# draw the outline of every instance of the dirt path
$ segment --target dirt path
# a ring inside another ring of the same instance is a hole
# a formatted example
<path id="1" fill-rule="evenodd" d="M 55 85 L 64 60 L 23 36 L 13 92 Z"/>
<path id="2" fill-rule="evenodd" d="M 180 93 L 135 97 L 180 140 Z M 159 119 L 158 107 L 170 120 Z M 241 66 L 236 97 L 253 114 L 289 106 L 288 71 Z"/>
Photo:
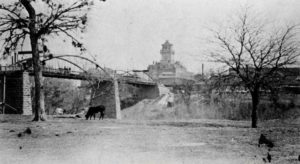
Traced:
<path id="1" fill-rule="evenodd" d="M 268 151 L 266 147 L 262 147 L 258 148 L 257 143 L 260 132 L 270 136 L 275 142 L 275 147 L 269 152 L 272 156 L 272 163 L 297 163 L 296 159 L 300 152 L 300 129 L 298 125 L 277 125 L 264 124 L 262 128 L 254 129 L 248 128 L 249 122 L 237 122 L 231 121 L 209 120 L 175 121 L 126 121 L 106 120 L 102 121 L 96 120 L 89 121 L 78 119 L 51 119 L 47 122 L 35 123 L 30 122 L 28 118 L 16 116 L 10 116 L 5 118 L 1 117 L 0 132 L 0 163 L 8 164 L 13 163 L 20 163 L 24 164 L 31 163 L 64 163 L 79 164 L 83 163 L 90 164 L 108 163 L 121 164 L 160 164 L 176 163 L 174 164 L 207 163 L 221 164 L 231 163 L 243 164 L 250 163 L 264 163 L 262 158 L 265 158 Z M 25 134 L 18 138 L 18 133 L 22 132 L 28 127 L 32 130 L 32 134 Z"/>

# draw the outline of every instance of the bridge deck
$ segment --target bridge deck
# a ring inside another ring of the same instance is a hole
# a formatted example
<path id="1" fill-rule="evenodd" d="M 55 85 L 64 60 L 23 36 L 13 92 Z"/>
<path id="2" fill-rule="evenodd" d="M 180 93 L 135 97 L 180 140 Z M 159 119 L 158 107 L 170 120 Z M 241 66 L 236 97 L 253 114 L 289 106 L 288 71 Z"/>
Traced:
<path id="1" fill-rule="evenodd" d="M 67 69 L 61 68 L 57 69 L 48 67 L 44 67 L 42 72 L 44 77 L 62 78 L 67 79 L 82 80 L 97 79 L 101 77 L 98 76 L 94 76 L 88 75 L 84 72 L 74 71 Z M 27 71 L 31 74 L 29 75 L 33 75 L 33 70 L 34 69 L 30 68 L 26 70 L 19 66 L 1 66 L 0 69 L 0 75 L 8 74 L 12 74 L 18 72 L 25 71 Z M 156 85 L 156 83 L 152 81 L 145 80 L 145 79 L 125 77 L 121 76 L 118 76 L 118 79 L 124 81 L 125 81 L 130 84 L 143 85 L 152 85 L 150 86 Z M 102 77 L 100 78 L 105 80 L 109 80 L 112 78 L 107 76 L 108 77 Z"/>

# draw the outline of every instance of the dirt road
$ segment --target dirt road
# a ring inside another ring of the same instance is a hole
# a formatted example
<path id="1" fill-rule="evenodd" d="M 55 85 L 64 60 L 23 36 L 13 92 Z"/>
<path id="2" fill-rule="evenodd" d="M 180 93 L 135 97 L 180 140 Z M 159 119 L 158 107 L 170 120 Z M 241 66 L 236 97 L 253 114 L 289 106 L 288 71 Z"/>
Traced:
<path id="1" fill-rule="evenodd" d="M 7 115 L 5 117 L 1 116 L 0 131 L 0 164 L 22 163 L 23 164 L 44 163 L 97 164 L 104 164 L 108 163 L 119 164 L 171 164 L 212 163 L 233 164 L 262 163 L 268 152 L 267 147 L 257 147 L 259 135 L 264 133 L 275 142 L 275 147 L 271 149 L 272 163 L 300 163 L 297 159 L 300 152 L 300 128 L 298 124 L 285 124 L 279 121 L 274 121 L 262 124 L 260 124 L 258 129 L 254 129 L 248 128 L 249 122 L 244 122 L 220 120 L 209 120 L 153 121 L 105 120 L 101 121 L 97 120 L 88 121 L 81 119 L 64 119 L 53 118 L 45 122 L 34 123 L 30 121 L 30 117 Z M 24 131 L 28 126 L 31 130 L 31 134 L 22 133 L 19 138 L 18 134 Z"/>

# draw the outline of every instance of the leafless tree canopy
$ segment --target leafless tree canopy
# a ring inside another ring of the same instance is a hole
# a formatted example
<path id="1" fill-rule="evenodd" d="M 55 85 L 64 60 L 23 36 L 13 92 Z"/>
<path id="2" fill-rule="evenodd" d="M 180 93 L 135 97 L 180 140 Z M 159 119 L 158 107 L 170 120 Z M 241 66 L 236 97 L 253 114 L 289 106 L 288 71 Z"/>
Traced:
<path id="1" fill-rule="evenodd" d="M 224 63 L 230 68 L 244 81 L 246 86 L 253 85 L 253 83 L 262 83 L 265 79 L 270 78 L 277 69 L 290 65 L 295 64 L 298 56 L 300 55 L 299 50 L 299 42 L 297 39 L 297 26 L 287 26 L 276 31 L 272 30 L 267 24 L 258 23 L 251 19 L 248 13 L 246 13 L 238 18 L 238 23 L 234 27 L 230 27 L 221 31 L 214 31 L 216 41 L 218 45 L 219 50 L 212 53 L 213 58 L 218 62 Z"/>
<path id="2" fill-rule="evenodd" d="M 3 55 L 4 57 L 10 54 L 17 49 L 22 47 L 27 36 L 30 40 L 31 47 L 35 84 L 35 99 L 34 106 L 35 116 L 34 121 L 42 120 L 46 120 L 45 115 L 45 108 L 44 99 L 42 69 L 39 52 L 38 44 L 39 40 L 45 41 L 46 36 L 63 34 L 69 38 L 71 38 L 73 46 L 80 48 L 81 51 L 85 50 L 80 42 L 76 38 L 76 32 L 83 32 L 86 26 L 87 20 L 87 12 L 93 4 L 91 0 L 75 0 L 62 2 L 53 0 L 21 0 L 14 2 L 8 2 L 12 4 L 0 4 L 0 37 L 3 45 L 0 51 L 3 51 Z M 43 47 L 43 51 L 47 51 L 47 47 Z"/>
<path id="3" fill-rule="evenodd" d="M 14 3 L 6 5 L 1 3 L 0 8 L 0 37 L 3 44 L 1 50 L 5 55 L 9 55 L 10 52 L 15 50 L 18 48 L 22 48 L 26 37 L 33 33 L 38 38 L 49 35 L 55 35 L 64 34 L 72 39 L 72 44 L 76 47 L 82 48 L 84 50 L 79 40 L 74 37 L 76 32 L 83 32 L 86 26 L 87 20 L 87 11 L 93 3 L 87 0 L 79 0 L 72 3 L 59 2 L 55 2 L 50 0 L 35 1 L 29 0 L 21 0 Z M 30 25 L 34 27 L 35 30 L 30 30 Z"/>
<path id="4" fill-rule="evenodd" d="M 299 39 L 297 34 L 298 26 L 294 25 L 281 27 L 273 27 L 266 23 L 257 19 L 253 19 L 247 9 L 244 14 L 238 15 L 237 19 L 231 22 L 235 22 L 230 26 L 218 31 L 213 31 L 214 37 L 214 42 L 216 49 L 211 50 L 213 59 L 217 62 L 225 64 L 239 80 L 249 91 L 252 97 L 253 105 L 252 117 L 254 117 L 254 123 L 251 127 L 256 127 L 256 108 L 259 102 L 259 90 L 267 85 L 272 84 L 275 76 L 278 70 L 284 68 L 289 65 L 295 64 L 300 53 L 300 48 Z"/>

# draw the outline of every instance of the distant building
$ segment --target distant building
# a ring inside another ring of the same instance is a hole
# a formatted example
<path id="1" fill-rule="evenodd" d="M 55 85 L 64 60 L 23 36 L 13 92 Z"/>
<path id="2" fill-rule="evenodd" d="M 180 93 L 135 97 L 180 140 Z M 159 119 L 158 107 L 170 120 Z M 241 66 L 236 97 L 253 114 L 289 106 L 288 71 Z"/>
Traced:
<path id="1" fill-rule="evenodd" d="M 160 62 L 156 62 L 151 65 L 148 66 L 148 70 L 150 75 L 153 79 L 158 81 L 163 84 L 167 86 L 181 85 L 186 83 L 190 81 L 194 81 L 193 78 L 193 73 L 187 71 L 187 70 L 179 61 L 175 61 L 174 59 L 174 55 L 175 53 L 173 49 L 173 45 L 168 42 L 168 39 L 163 45 L 162 43 L 162 48 L 160 52 L 161 56 L 161 58 Z"/>

